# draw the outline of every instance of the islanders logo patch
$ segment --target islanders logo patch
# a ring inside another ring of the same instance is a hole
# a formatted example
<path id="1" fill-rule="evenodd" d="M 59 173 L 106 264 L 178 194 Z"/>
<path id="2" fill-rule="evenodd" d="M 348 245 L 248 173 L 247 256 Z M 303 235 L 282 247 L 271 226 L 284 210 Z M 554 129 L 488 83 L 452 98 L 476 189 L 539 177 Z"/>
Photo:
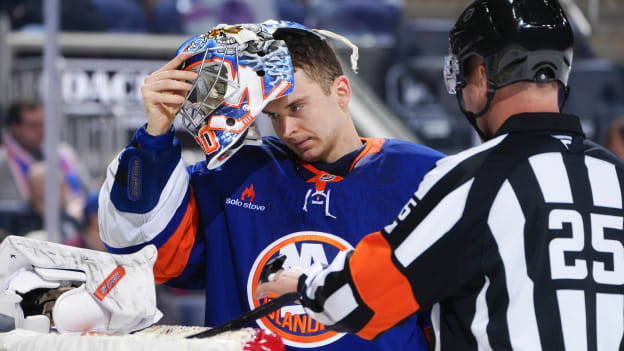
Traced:
<path id="1" fill-rule="evenodd" d="M 276 256 L 282 254 L 287 257 L 284 263 L 284 268 L 299 266 L 307 269 L 316 263 L 327 265 L 332 261 L 339 252 L 353 248 L 347 241 L 334 235 L 326 233 L 309 231 L 303 231 L 284 236 L 270 244 L 258 255 L 252 267 L 248 277 L 247 292 L 249 307 L 253 309 L 268 302 L 277 296 L 271 296 L 261 300 L 255 300 L 253 296 L 257 287 L 260 273 L 267 261 Z M 344 334 L 328 330 L 321 324 L 307 315 L 301 305 L 293 304 L 282 308 L 257 321 L 258 325 L 275 333 L 281 337 L 286 345 L 295 347 L 306 348 L 318 347 L 330 344 L 341 338 Z"/>

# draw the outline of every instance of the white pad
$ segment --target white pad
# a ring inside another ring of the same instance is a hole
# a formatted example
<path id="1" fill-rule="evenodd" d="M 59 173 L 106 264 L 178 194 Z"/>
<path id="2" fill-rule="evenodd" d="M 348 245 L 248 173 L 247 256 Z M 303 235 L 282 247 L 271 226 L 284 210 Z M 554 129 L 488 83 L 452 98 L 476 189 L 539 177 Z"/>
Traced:
<path id="1" fill-rule="evenodd" d="M 103 320 L 107 318 L 107 323 L 102 331 L 115 334 L 123 334 L 149 326 L 162 318 L 162 313 L 156 308 L 156 297 L 153 273 L 153 265 L 157 256 L 157 250 L 153 245 L 147 246 L 135 253 L 127 255 L 117 255 L 20 237 L 8 236 L 0 246 L 0 312 L 16 318 L 16 324 L 23 323 L 24 317 L 19 305 L 21 297 L 14 292 L 26 292 L 38 287 L 49 287 L 64 286 L 69 282 L 84 282 L 82 289 L 93 299 L 98 299 L 95 306 L 76 296 L 69 298 L 81 291 L 70 294 L 67 301 L 75 299 L 90 307 L 90 315 L 96 322 L 90 321 L 99 328 Z M 111 314 L 108 318 L 97 315 L 97 305 Z M 70 323 L 61 316 L 62 323 Z M 57 301 L 64 299 L 62 294 Z"/>
<path id="2" fill-rule="evenodd" d="M 47 316 L 43 315 L 35 315 L 33 316 L 29 316 L 25 318 L 23 324 L 23 328 L 29 330 L 36 332 L 45 334 L 49 333 L 50 327 L 50 321 Z"/>
<path id="3" fill-rule="evenodd" d="M 110 321 L 111 313 L 98 303 L 96 298 L 85 290 L 84 284 L 79 287 L 62 294 L 57 300 L 52 311 L 52 315 L 57 331 L 64 333 L 81 333 L 87 331 L 102 332 L 106 332 L 109 321 Z"/>
<path id="4" fill-rule="evenodd" d="M 42 335 L 26 330 L 18 329 L 5 333 L 0 333 L 0 350 L 39 351 L 43 350 L 48 351 L 82 350 L 95 351 L 108 351 L 112 350 L 127 351 L 145 350 L 154 351 L 230 351 L 257 350 L 271 351 L 284 350 L 282 342 L 275 342 L 276 337 L 268 339 L 256 329 L 247 328 L 224 333 L 213 337 L 200 339 L 187 339 L 183 336 L 210 329 L 195 327 L 179 327 L 184 333 L 178 333 L 170 328 L 158 328 L 152 327 L 137 333 L 123 336 L 58 334 L 53 333 Z"/>
<path id="5" fill-rule="evenodd" d="M 23 294 L 35 289 L 40 288 L 58 288 L 60 285 L 60 283 L 56 281 L 48 281 L 32 271 L 26 270 L 25 268 L 21 268 L 21 269 L 14 273 L 12 277 L 8 282 L 8 287 L 5 289 Z"/>
<path id="6" fill-rule="evenodd" d="M 34 271 L 40 276 L 44 279 L 48 280 L 57 281 L 79 281 L 84 282 L 88 279 L 84 272 L 64 269 L 56 269 L 46 268 L 34 267 Z"/>

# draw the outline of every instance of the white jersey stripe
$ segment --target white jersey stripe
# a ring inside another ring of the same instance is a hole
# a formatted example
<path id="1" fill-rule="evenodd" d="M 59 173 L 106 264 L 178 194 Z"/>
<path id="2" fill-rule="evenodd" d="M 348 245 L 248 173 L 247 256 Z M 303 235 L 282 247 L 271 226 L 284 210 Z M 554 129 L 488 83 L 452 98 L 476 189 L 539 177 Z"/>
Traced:
<path id="1" fill-rule="evenodd" d="M 306 290 L 306 294 L 310 299 L 314 299 L 318 288 L 324 285 L 326 278 L 330 273 L 342 271 L 344 269 L 348 251 L 340 251 L 337 255 L 332 262 L 330 266 L 325 269 L 324 270 L 321 264 L 316 264 L 312 266 L 308 269 L 306 273 L 307 277 L 306 282 L 307 289 Z"/>
<path id="2" fill-rule="evenodd" d="M 440 313 L 440 305 L 441 304 L 437 303 L 432 306 L 430 317 L 431 316 L 432 327 L 433 327 L 435 338 L 435 351 L 439 351 L 441 350 L 441 346 L 442 340 L 440 336 L 440 330 L 441 326 L 440 322 L 441 318 Z"/>
<path id="3" fill-rule="evenodd" d="M 347 316 L 359 306 L 355 298 L 352 290 L 348 284 L 345 284 L 331 295 L 325 302 L 323 308 L 327 313 L 333 325 Z"/>
<path id="4" fill-rule="evenodd" d="M 548 203 L 573 203 L 573 198 L 567 172 L 562 157 L 561 153 L 543 153 L 529 158 L 529 162 L 537 179 L 545 200 Z"/>
<path id="5" fill-rule="evenodd" d="M 471 326 L 471 330 L 476 339 L 478 348 L 479 351 L 492 351 L 487 332 L 487 328 L 489 320 L 489 311 L 486 300 L 486 295 L 490 282 L 489 278 L 486 276 L 484 285 L 477 297 L 475 307 L 475 314 Z"/>
<path id="6" fill-rule="evenodd" d="M 617 191 L 613 191 L 613 189 L 620 189 L 620 185 L 618 180 L 615 166 L 611 163 L 589 156 L 585 156 L 585 164 L 588 170 L 589 181 L 591 186 L 593 201 L 595 206 L 611 207 L 612 208 L 622 209 L 622 197 L 621 193 Z"/>
<path id="7" fill-rule="evenodd" d="M 562 328 L 565 350 L 587 350 L 587 334 L 585 304 L 585 296 L 584 291 L 578 290 L 568 290 L 562 289 L 556 291 L 557 298 Z"/>
<path id="8" fill-rule="evenodd" d="M 597 351 L 617 351 L 622 343 L 624 335 L 624 322 L 622 315 L 624 308 L 624 295 L 597 293 L 596 298 L 597 328 Z"/>
<path id="9" fill-rule="evenodd" d="M 113 248 L 122 248 L 142 244 L 150 241 L 163 231 L 176 212 L 186 195 L 189 184 L 189 179 L 184 162 L 180 159 L 163 190 L 156 206 L 149 212 L 141 214 L 122 212 L 116 209 L 109 196 L 99 196 L 99 203 L 100 210 L 99 218 L 100 234 L 104 243 Z M 106 180 L 101 190 L 101 194 L 110 194 L 115 180 L 115 175 L 119 165 L 117 157 L 108 167 Z"/>
<path id="10" fill-rule="evenodd" d="M 524 232 L 525 218 L 517 198 L 508 180 L 506 180 L 503 184 L 492 205 L 487 223 L 497 244 L 504 268 L 508 295 L 510 300 L 506 316 L 507 316 L 511 345 L 514 350 L 540 350 L 541 346 L 535 313 L 534 294 L 534 285 L 527 272 L 524 239 Z"/>
<path id="11" fill-rule="evenodd" d="M 499 144 L 505 139 L 506 135 L 502 135 L 487 142 L 454 155 L 443 158 L 436 163 L 436 167 L 426 174 L 421 182 L 415 195 L 421 200 L 437 182 L 462 162 L 471 157 L 479 153 L 493 148 Z"/>
<path id="12" fill-rule="evenodd" d="M 397 248 L 395 252 L 398 261 L 405 267 L 412 263 L 420 254 L 428 249 L 451 229 L 456 224 L 463 214 L 468 194 L 473 183 L 474 177 L 456 189 L 441 200 L 438 204 L 428 215 L 406 238 Z"/>
<path id="13" fill-rule="evenodd" d="M 326 299 L 323 305 L 323 311 L 319 313 L 313 311 L 305 307 L 306 312 L 315 319 L 325 325 L 330 326 L 335 324 L 350 314 L 359 306 L 351 288 L 347 283 L 338 289 Z"/>

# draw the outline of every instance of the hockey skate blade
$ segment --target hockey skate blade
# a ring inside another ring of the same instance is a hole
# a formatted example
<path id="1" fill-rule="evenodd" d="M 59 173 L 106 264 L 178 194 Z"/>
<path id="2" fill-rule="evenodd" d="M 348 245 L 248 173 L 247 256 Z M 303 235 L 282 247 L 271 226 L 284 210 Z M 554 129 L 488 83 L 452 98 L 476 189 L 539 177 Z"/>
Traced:
<path id="1" fill-rule="evenodd" d="M 288 305 L 301 298 L 300 294 L 297 292 L 292 292 L 290 293 L 284 294 L 273 300 L 241 315 L 221 325 L 203 332 L 188 336 L 185 338 L 205 338 L 214 336 L 224 332 L 241 328 L 248 324 L 273 312 L 287 305 Z"/>

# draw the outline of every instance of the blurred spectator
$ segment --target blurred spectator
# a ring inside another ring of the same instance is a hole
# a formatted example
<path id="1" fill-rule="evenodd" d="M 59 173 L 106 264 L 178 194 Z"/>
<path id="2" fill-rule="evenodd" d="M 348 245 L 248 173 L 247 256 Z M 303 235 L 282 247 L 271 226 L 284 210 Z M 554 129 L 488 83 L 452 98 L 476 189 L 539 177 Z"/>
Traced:
<path id="1" fill-rule="evenodd" d="M 621 117 L 616 118 L 610 123 L 605 135 L 604 146 L 615 154 L 619 157 L 624 159 L 624 116 L 619 116 Z"/>
<path id="2" fill-rule="evenodd" d="M 30 167 L 36 162 L 43 160 L 44 156 L 43 148 L 44 128 L 44 109 L 39 101 L 23 101 L 12 104 L 9 109 L 4 125 L 5 129 L 2 134 L 2 146 L 0 150 L 0 178 L 4 186 L 0 188 L 0 201 L 5 201 L 19 202 L 24 204 L 30 201 L 31 191 L 28 185 L 27 176 Z M 83 184 L 86 179 L 86 173 L 80 170 L 75 154 L 68 144 L 61 143 L 58 150 L 59 156 L 59 166 L 67 184 L 68 188 L 67 200 L 69 213 L 80 219 L 84 201 Z"/>
<path id="3" fill-rule="evenodd" d="M 26 179 L 27 185 L 30 195 L 28 204 L 20 211 L 13 214 L 5 229 L 14 234 L 22 236 L 34 232 L 43 230 L 44 224 L 44 213 L 45 209 L 44 200 L 44 195 L 45 181 L 47 169 L 45 162 L 36 162 L 29 167 Z M 59 173 L 59 184 L 60 192 L 59 202 L 61 210 L 60 226 L 59 230 L 62 240 L 67 240 L 78 235 L 78 223 L 76 219 L 68 215 L 65 209 L 66 204 L 65 200 L 65 196 L 67 188 L 64 178 Z"/>
<path id="4" fill-rule="evenodd" d="M 105 31 L 106 25 L 90 0 L 60 0 L 60 29 L 68 31 Z M 11 18 L 12 28 L 18 30 L 43 30 L 43 4 L 42 0 L 3 0 L 8 2 L 9 17 Z"/>

